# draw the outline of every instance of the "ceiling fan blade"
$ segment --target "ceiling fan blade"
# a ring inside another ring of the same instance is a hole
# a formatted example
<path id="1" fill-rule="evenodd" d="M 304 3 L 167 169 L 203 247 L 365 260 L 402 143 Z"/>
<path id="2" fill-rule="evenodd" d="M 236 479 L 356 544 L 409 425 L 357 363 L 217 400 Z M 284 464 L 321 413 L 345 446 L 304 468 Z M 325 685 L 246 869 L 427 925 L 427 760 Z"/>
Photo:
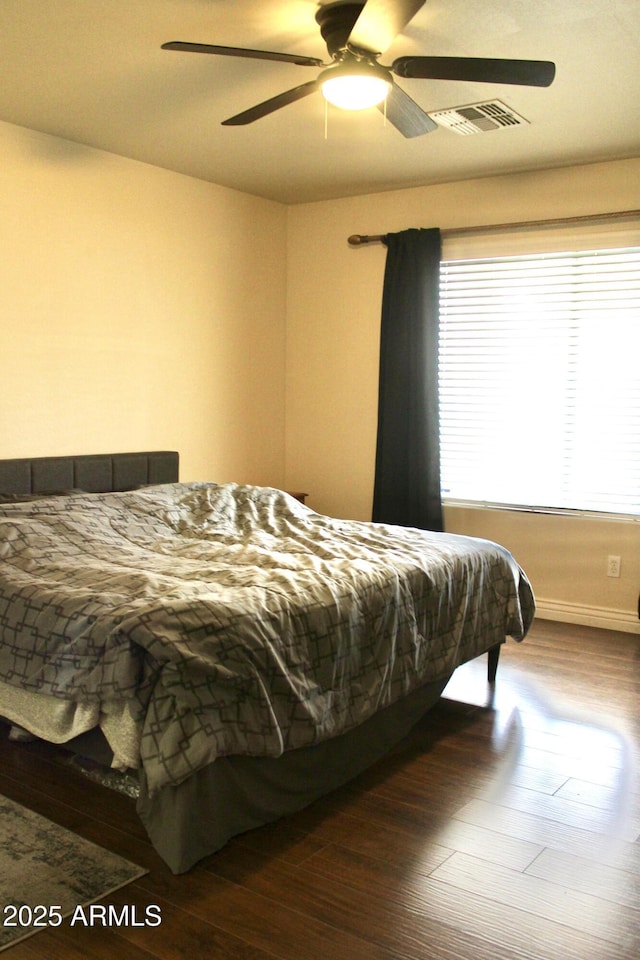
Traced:
<path id="1" fill-rule="evenodd" d="M 546 87 L 552 83 L 555 75 L 555 64 L 545 61 L 511 60 L 446 57 L 413 57 L 409 56 L 396 59 L 390 68 L 395 75 L 408 78 L 458 80 Z"/>
<path id="2" fill-rule="evenodd" d="M 367 0 L 349 36 L 349 43 L 357 48 L 379 53 L 384 52 L 424 4 L 426 0 Z"/>
<path id="3" fill-rule="evenodd" d="M 323 60 L 292 54 L 232 47 L 177 41 L 163 43 L 160 49 L 238 57 L 269 60 L 292 63 L 305 66 L 324 66 Z"/>
<path id="4" fill-rule="evenodd" d="M 243 125 L 248 124 L 265 116 L 287 105 L 303 98 L 317 91 L 320 85 L 316 79 L 284 92 L 245 111 L 223 121 L 221 125 Z"/>
<path id="5" fill-rule="evenodd" d="M 384 102 L 378 105 L 378 109 L 385 114 L 386 118 L 395 126 L 404 137 L 411 138 L 425 134 L 437 129 L 437 125 L 421 107 L 401 88 L 394 84 L 386 100 L 386 108 Z"/>

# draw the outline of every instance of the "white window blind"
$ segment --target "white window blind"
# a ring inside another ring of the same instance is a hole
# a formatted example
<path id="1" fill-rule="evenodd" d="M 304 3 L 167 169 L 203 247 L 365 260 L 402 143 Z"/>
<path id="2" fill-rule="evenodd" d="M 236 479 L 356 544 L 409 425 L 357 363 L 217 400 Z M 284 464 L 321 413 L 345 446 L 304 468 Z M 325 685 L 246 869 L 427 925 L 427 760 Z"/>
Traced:
<path id="1" fill-rule="evenodd" d="M 640 244 L 602 249 L 444 260 L 441 266 L 440 317 L 440 391 L 442 498 L 533 508 L 640 515 Z"/>

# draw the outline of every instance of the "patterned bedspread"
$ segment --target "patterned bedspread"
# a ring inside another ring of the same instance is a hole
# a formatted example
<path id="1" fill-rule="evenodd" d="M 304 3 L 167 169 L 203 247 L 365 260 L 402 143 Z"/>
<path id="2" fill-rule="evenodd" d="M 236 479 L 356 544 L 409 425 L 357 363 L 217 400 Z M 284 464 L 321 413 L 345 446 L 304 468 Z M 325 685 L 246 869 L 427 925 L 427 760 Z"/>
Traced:
<path id="1" fill-rule="evenodd" d="M 448 676 L 456 666 L 510 636 L 522 640 L 533 618 L 534 600 L 527 579 L 506 549 L 487 541 L 405 528 L 327 518 L 274 489 L 229 484 L 177 483 L 127 493 L 80 495 L 0 506 L 0 680 L 76 702 L 126 700 L 143 727 L 141 753 L 150 791 L 181 780 L 218 756 L 236 753 L 273 756 L 338 735 L 429 680 Z"/>

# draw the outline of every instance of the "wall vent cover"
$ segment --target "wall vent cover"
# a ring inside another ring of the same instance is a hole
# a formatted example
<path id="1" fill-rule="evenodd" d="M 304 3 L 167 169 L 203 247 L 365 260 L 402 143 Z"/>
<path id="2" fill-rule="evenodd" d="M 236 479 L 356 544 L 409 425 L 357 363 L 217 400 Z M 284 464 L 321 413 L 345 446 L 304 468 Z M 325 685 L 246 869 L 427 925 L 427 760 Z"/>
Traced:
<path id="1" fill-rule="evenodd" d="M 436 123 L 461 135 L 488 132 L 493 130 L 527 124 L 530 122 L 518 114 L 511 108 L 499 100 L 493 100 L 435 112 L 429 114 Z"/>

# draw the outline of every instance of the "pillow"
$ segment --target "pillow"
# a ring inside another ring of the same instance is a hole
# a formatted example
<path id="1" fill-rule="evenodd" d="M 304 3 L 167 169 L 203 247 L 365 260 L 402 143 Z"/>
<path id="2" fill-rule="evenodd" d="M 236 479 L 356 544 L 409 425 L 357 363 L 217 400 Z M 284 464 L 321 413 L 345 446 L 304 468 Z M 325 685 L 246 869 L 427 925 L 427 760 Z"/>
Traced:
<path id="1" fill-rule="evenodd" d="M 73 489 L 54 491 L 45 491 L 38 493 L 4 493 L 0 492 L 0 504 L 19 503 L 29 502 L 52 497 L 61 497 L 70 496 L 85 493 L 82 489 L 71 488 Z"/>

